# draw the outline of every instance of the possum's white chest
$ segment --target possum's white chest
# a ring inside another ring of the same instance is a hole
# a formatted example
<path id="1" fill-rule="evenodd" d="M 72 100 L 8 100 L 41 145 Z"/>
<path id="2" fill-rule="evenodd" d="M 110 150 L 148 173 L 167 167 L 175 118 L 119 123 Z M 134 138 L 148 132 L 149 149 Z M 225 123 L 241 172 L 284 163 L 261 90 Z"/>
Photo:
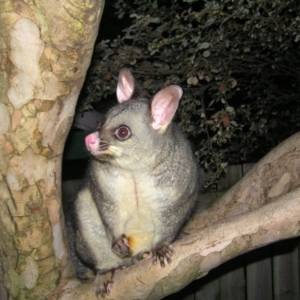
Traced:
<path id="1" fill-rule="evenodd" d="M 124 172 L 120 173 L 115 171 L 115 176 L 113 176 L 113 182 L 110 183 L 110 194 L 113 198 L 116 211 L 118 216 L 118 220 L 116 226 L 116 233 L 120 235 L 125 234 L 129 242 L 130 248 L 133 255 L 145 251 L 149 251 L 154 247 L 153 243 L 160 231 L 159 229 L 162 225 L 159 216 L 159 212 L 161 212 L 164 205 L 165 194 L 164 190 L 156 186 L 152 178 L 146 174 L 141 173 L 135 174 Z"/>

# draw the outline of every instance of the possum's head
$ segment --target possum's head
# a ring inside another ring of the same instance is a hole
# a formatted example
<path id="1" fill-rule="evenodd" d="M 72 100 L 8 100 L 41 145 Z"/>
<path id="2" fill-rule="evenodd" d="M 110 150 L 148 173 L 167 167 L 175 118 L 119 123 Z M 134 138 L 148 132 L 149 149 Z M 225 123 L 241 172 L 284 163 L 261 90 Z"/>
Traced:
<path id="1" fill-rule="evenodd" d="M 87 136 L 85 140 L 87 149 L 99 160 L 111 161 L 123 167 L 131 168 L 133 164 L 150 164 L 163 149 L 161 149 L 166 141 L 168 129 L 178 107 L 179 101 L 182 95 L 182 89 L 175 85 L 166 87 L 154 95 L 152 102 L 139 96 L 135 85 L 135 81 L 132 75 L 128 69 L 125 68 L 120 71 L 118 81 L 116 93 L 119 104 L 111 109 L 106 116 L 106 119 L 100 125 L 97 131 Z"/>

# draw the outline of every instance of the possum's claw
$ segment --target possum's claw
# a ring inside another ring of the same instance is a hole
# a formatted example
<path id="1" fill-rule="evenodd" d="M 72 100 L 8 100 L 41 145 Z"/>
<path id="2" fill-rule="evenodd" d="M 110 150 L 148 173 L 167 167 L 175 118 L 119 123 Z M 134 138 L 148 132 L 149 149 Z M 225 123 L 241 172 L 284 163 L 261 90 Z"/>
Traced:
<path id="1" fill-rule="evenodd" d="M 122 258 L 126 256 L 130 253 L 129 243 L 126 236 L 123 234 L 113 243 L 112 247 L 112 251 Z"/>
<path id="2" fill-rule="evenodd" d="M 159 260 L 159 264 L 160 262 L 161 267 L 165 267 L 165 259 L 169 264 L 172 262 L 171 257 L 173 255 L 174 251 L 173 247 L 170 245 L 164 245 L 162 246 L 157 248 L 153 250 L 147 255 L 147 259 L 152 259 L 152 262 L 155 266 Z"/>

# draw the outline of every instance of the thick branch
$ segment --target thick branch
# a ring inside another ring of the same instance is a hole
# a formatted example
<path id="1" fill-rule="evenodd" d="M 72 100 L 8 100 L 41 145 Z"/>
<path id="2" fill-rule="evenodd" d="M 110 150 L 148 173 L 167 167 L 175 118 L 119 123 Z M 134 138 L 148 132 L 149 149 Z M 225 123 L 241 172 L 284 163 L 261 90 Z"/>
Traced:
<path id="1" fill-rule="evenodd" d="M 107 299 L 160 299 L 165 296 L 179 290 L 195 279 L 203 277 L 212 269 L 232 258 L 254 249 L 279 240 L 299 235 L 300 225 L 300 187 L 298 189 L 285 195 L 279 199 L 257 209 L 202 229 L 198 233 L 194 233 L 187 237 L 174 243 L 175 251 L 172 263 L 164 268 L 157 266 L 153 266 L 150 261 L 145 260 L 124 270 L 115 273 L 113 290 Z M 92 283 L 79 285 L 74 288 L 74 282 L 69 284 L 69 289 L 65 290 L 64 295 L 61 299 L 97 299 L 94 294 Z M 191 222 L 198 222 L 196 218 Z"/>
<path id="2" fill-rule="evenodd" d="M 300 131 L 287 139 L 272 150 L 262 159 L 237 183 L 231 188 L 211 207 L 200 213 L 196 223 L 188 225 L 194 226 L 198 229 L 234 216 L 260 207 L 266 203 L 272 202 L 288 192 L 293 190 L 300 185 L 300 176 L 299 172 L 300 160 Z"/>

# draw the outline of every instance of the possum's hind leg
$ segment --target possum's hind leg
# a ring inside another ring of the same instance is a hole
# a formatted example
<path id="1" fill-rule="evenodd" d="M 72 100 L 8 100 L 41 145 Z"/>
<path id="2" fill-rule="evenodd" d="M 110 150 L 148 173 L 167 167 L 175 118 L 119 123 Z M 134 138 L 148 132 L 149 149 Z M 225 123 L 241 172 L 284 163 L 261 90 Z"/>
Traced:
<path id="1" fill-rule="evenodd" d="M 94 289 L 97 296 L 101 295 L 103 297 L 107 294 L 109 294 L 113 286 L 113 277 L 115 272 L 121 269 L 123 269 L 127 267 L 124 265 L 120 265 L 120 266 L 113 268 L 109 270 L 97 270 L 96 277 L 94 283 Z"/>
<path id="2" fill-rule="evenodd" d="M 109 294 L 113 285 L 113 281 L 112 280 L 114 272 L 114 269 L 110 270 L 104 271 L 99 270 L 97 272 L 94 284 L 94 289 L 97 296 L 101 295 L 102 297 L 106 295 L 104 294 Z"/>

